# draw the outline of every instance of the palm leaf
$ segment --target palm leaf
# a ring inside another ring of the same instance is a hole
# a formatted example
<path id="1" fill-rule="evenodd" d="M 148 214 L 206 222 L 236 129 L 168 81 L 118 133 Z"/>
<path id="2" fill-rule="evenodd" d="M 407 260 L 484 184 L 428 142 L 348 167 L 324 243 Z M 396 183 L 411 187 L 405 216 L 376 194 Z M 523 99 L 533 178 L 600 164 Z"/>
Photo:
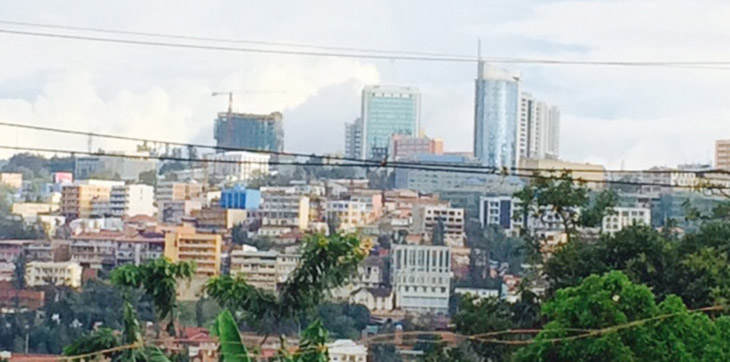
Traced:
<path id="1" fill-rule="evenodd" d="M 213 326 L 212 327 L 211 332 L 218 337 L 221 352 L 224 362 L 251 362 L 251 359 L 244 344 L 242 343 L 236 322 L 229 310 L 223 310 L 217 317 Z"/>

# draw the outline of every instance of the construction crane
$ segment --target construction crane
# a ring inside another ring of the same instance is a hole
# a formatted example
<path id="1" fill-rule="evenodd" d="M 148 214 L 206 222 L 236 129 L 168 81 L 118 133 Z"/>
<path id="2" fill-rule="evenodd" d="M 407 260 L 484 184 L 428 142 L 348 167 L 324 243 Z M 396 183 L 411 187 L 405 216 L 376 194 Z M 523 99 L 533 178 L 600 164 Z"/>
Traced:
<path id="1" fill-rule="evenodd" d="M 228 108 L 227 112 L 229 116 L 229 119 L 232 113 L 233 103 L 233 94 L 244 94 L 267 93 L 283 93 L 286 91 L 280 90 L 236 90 L 232 91 L 215 91 L 210 94 L 214 97 L 224 95 L 228 95 Z"/>

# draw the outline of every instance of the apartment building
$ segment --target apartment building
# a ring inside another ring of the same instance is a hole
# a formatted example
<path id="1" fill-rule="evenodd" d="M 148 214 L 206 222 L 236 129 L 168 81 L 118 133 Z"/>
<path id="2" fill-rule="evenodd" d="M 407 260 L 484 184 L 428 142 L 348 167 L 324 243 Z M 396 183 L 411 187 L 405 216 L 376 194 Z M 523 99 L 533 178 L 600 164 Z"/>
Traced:
<path id="1" fill-rule="evenodd" d="M 270 291 L 275 292 L 278 280 L 277 275 L 277 259 L 278 253 L 275 251 L 261 251 L 245 246 L 243 250 L 235 250 L 230 253 L 231 265 L 231 274 L 244 276 L 247 283 L 258 288 Z"/>
<path id="2" fill-rule="evenodd" d="M 62 214 L 67 220 L 71 220 L 79 218 L 90 218 L 93 213 L 93 206 L 95 202 L 109 201 L 112 187 L 117 186 L 123 186 L 124 182 L 99 180 L 85 180 L 83 181 L 78 181 L 71 185 L 64 185 L 62 188 L 61 205 L 60 209 Z"/>
<path id="3" fill-rule="evenodd" d="M 158 204 L 158 218 L 161 223 L 170 224 L 181 224 L 184 218 L 188 216 L 192 216 L 195 211 L 202 209 L 203 205 L 201 201 L 197 200 L 175 200 L 173 201 L 165 201 Z"/>
<path id="4" fill-rule="evenodd" d="M 365 202 L 353 200 L 328 200 L 325 205 L 325 213 L 327 220 L 334 220 L 339 224 L 338 229 L 347 232 L 354 232 L 358 228 L 366 224 L 370 221 L 370 213 Z"/>
<path id="5" fill-rule="evenodd" d="M 310 204 L 310 200 L 308 196 L 275 191 L 264 190 L 262 193 L 262 202 L 258 214 L 261 218 L 263 226 L 280 226 L 302 230 L 306 230 L 309 222 Z"/>
<path id="6" fill-rule="evenodd" d="M 443 205 L 414 205 L 412 217 L 413 219 L 412 229 L 415 234 L 424 234 L 431 235 L 435 226 L 439 223 L 442 223 L 444 228 L 444 241 L 449 245 L 458 246 L 462 246 L 464 238 L 464 209 L 458 208 L 454 208 Z"/>
<path id="7" fill-rule="evenodd" d="M 233 227 L 246 221 L 248 214 L 247 210 L 237 209 L 229 209 L 223 208 L 218 205 L 213 205 L 209 207 L 204 207 L 198 210 L 192 210 L 191 215 L 196 221 L 196 227 L 200 232 L 219 233 L 224 234 Z"/>
<path id="8" fill-rule="evenodd" d="M 451 266 L 451 253 L 448 246 L 418 245 L 394 244 L 392 250 L 392 263 L 391 284 L 395 291 L 396 306 L 403 310 L 418 313 L 426 312 L 444 314 L 448 312 L 450 294 Z"/>
<path id="9" fill-rule="evenodd" d="M 153 232 L 142 232 L 135 235 L 126 235 L 116 240 L 116 265 L 119 265 L 128 263 L 138 265 L 160 258 L 164 255 L 164 234 Z"/>
<path id="10" fill-rule="evenodd" d="M 248 283 L 259 288 L 271 291 L 276 291 L 277 285 L 286 282 L 289 276 L 296 268 L 302 256 L 298 254 L 282 253 L 275 251 L 260 251 L 248 246 L 244 246 L 244 248 L 232 251 L 230 255 L 231 261 L 231 274 L 244 276 Z"/>
<path id="11" fill-rule="evenodd" d="M 202 202 L 204 198 L 203 185 L 195 182 L 159 182 L 155 190 L 155 200 L 158 206 L 162 203 L 169 201 L 174 201 L 197 200 Z"/>
<path id="12" fill-rule="evenodd" d="M 70 261 L 68 262 L 49 262 L 33 261 L 26 264 L 26 285 L 30 288 L 50 285 L 61 286 L 65 286 L 73 288 L 81 288 L 81 283 L 82 267 L 78 263 Z"/>
<path id="13" fill-rule="evenodd" d="M 70 243 L 69 250 L 71 261 L 93 269 L 112 268 L 117 264 L 116 260 L 117 256 L 117 240 L 125 235 L 121 232 L 104 230 L 97 232 L 86 232 L 73 236 Z"/>
<path id="14" fill-rule="evenodd" d="M 189 262 L 195 262 L 197 266 L 196 275 L 204 277 L 210 277 L 219 275 L 221 263 L 221 248 L 222 240 L 220 235 L 214 234 L 203 234 L 190 230 L 165 233 L 164 256 L 174 262 L 184 261 Z"/>
<path id="15" fill-rule="evenodd" d="M 125 185 L 112 187 L 109 200 L 99 201 L 94 202 L 92 208 L 92 212 L 95 217 L 116 217 L 121 218 L 139 215 L 154 216 L 157 210 L 154 204 L 155 199 L 154 194 L 154 187 L 142 184 L 134 184 L 132 185 Z"/>
<path id="16" fill-rule="evenodd" d="M 602 226 L 603 231 L 609 233 L 615 233 L 626 227 L 634 225 L 644 225 L 651 226 L 651 209 L 638 207 L 614 207 L 614 213 L 603 217 Z"/>
<path id="17" fill-rule="evenodd" d="M 280 253 L 277 255 L 276 266 L 277 284 L 285 283 L 288 279 L 290 274 L 296 269 L 299 264 L 301 260 L 301 254 L 289 253 Z"/>
<path id="18" fill-rule="evenodd" d="M 365 207 L 369 214 L 368 217 L 368 223 L 372 222 L 380 218 L 383 213 L 383 194 L 381 190 L 360 189 L 357 189 L 349 191 L 349 200 L 358 201 L 364 203 Z"/>
<path id="19" fill-rule="evenodd" d="M 522 209 L 518 200 L 510 195 L 500 195 L 498 196 L 484 196 L 480 197 L 479 219 L 482 226 L 495 225 L 499 225 L 507 234 L 516 234 L 520 228 L 524 226 L 522 213 Z"/>

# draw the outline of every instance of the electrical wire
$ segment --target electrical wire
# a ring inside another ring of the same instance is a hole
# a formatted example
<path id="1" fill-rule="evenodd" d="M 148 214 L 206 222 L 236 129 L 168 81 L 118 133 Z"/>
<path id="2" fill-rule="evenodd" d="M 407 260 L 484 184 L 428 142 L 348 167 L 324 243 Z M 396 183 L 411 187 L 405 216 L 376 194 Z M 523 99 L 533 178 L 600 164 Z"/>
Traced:
<path id="1" fill-rule="evenodd" d="M 246 165 L 279 165 L 311 167 L 373 168 L 372 163 L 354 163 L 320 164 L 301 162 L 275 161 L 263 162 L 192 158 L 168 156 L 154 156 L 131 155 L 75 150 L 67 150 L 55 148 L 48 148 L 0 145 L 0 149 L 19 151 L 50 153 L 56 154 L 61 153 L 71 155 L 84 155 L 96 157 L 106 157 L 132 159 L 169 161 L 192 162 L 207 164 L 215 163 Z M 550 175 L 530 173 L 524 174 L 517 172 L 503 173 L 475 170 L 452 168 L 447 165 L 439 167 L 426 165 L 422 166 L 412 165 L 398 165 L 385 163 L 379 166 L 384 168 L 467 174 L 471 174 L 485 176 L 489 175 L 504 176 L 515 176 L 523 178 L 535 178 L 558 179 L 560 175 L 554 175 L 558 170 L 546 170 Z M 715 190 L 730 190 L 730 186 L 708 184 L 692 185 L 676 185 L 669 183 L 654 183 L 613 180 L 579 180 L 585 183 L 607 185 L 648 186 L 652 186 L 679 189 L 687 189 L 695 191 L 700 189 Z"/>
<path id="2" fill-rule="evenodd" d="M 271 46 L 286 47 L 312 48 L 353 52 L 362 52 L 392 54 L 401 54 L 412 55 L 462 58 L 475 59 L 469 55 L 414 51 L 391 50 L 321 45 L 315 44 L 250 40 L 194 36 L 175 34 L 120 30 L 114 29 L 71 26 L 67 26 L 54 24 L 45 24 L 4 20 L 0 20 L 0 24 L 34 27 L 65 30 L 127 35 L 151 37 L 184 40 L 207 41 L 236 44 L 247 44 Z"/>
<path id="3" fill-rule="evenodd" d="M 495 57 L 473 57 L 436 55 L 416 55 L 412 52 L 405 52 L 397 54 L 391 54 L 387 51 L 370 52 L 350 53 L 332 50 L 326 51 L 318 51 L 224 46 L 186 43 L 177 43 L 158 41 L 94 36 L 7 29 L 0 29 L 0 33 L 27 36 L 88 41 L 134 45 L 154 46 L 172 48 L 235 52 L 291 55 L 333 57 L 367 59 L 422 61 L 472 63 L 480 62 L 537 65 L 563 65 L 637 67 L 655 67 L 716 70 L 730 70 L 730 61 L 725 60 L 701 61 L 637 61 L 571 60 L 540 58 Z M 169 37 L 163 34 L 138 32 L 146 36 Z M 320 47 L 320 49 L 334 49 L 338 47 Z M 300 43 L 299 47 L 307 47 Z M 113 32 L 124 33 L 118 30 Z"/>
<path id="4" fill-rule="evenodd" d="M 476 59 L 437 57 L 433 56 L 399 55 L 370 54 L 364 53 L 360 54 L 337 52 L 276 49 L 234 47 L 210 45 L 183 43 L 176 43 L 157 41 L 128 39 L 54 33 L 16 30 L 6 29 L 0 29 L 0 33 L 39 37 L 80 40 L 107 43 L 117 43 L 122 44 L 154 46 L 172 48 L 235 52 L 269 54 L 312 56 L 349 58 L 390 60 L 444 61 L 447 62 L 465 62 L 472 63 L 477 61 Z"/>
<path id="5" fill-rule="evenodd" d="M 320 159 L 324 161 L 345 161 L 370 164 L 374 168 L 382 165 L 383 161 L 377 160 L 363 160 L 358 158 L 290 152 L 265 150 L 237 147 L 229 147 L 205 144 L 145 138 L 123 135 L 82 131 L 53 127 L 29 125 L 0 121 L 1 126 L 83 136 L 158 144 L 174 145 L 187 148 L 191 147 L 221 151 L 238 151 L 283 156 L 302 157 Z M 642 170 L 615 170 L 570 168 L 571 172 L 577 173 L 656 174 L 692 174 L 696 175 L 717 174 L 730 174 L 728 170 L 717 169 L 697 170 L 656 169 Z M 504 172 L 505 168 L 498 168 L 480 165 L 446 164 L 442 162 L 414 161 L 385 161 L 390 165 L 397 165 L 429 166 L 442 167 L 447 166 L 454 169 L 462 169 L 488 171 L 493 173 Z M 510 167 L 505 170 L 512 171 L 537 172 L 562 172 L 564 169 L 552 168 Z"/>

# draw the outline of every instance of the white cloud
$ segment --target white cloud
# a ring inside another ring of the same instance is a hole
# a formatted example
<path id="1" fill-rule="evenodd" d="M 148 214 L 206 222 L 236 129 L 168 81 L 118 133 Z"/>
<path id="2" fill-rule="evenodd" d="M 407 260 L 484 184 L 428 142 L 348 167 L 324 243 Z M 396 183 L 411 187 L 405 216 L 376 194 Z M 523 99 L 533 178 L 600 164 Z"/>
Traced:
<path id="1" fill-rule="evenodd" d="M 216 113 L 225 109 L 228 97 L 211 98 L 211 91 L 218 89 L 284 89 L 285 93 L 242 94 L 234 96 L 234 108 L 252 112 L 284 111 L 288 144 L 301 149 L 312 139 L 298 139 L 297 130 L 303 126 L 297 124 L 297 109 L 326 88 L 346 84 L 344 98 L 358 99 L 358 89 L 365 83 L 378 83 L 379 75 L 375 67 L 350 60 L 318 59 L 305 62 L 281 62 L 260 65 L 223 77 L 215 88 L 207 84 L 195 82 L 183 82 L 166 88 L 152 87 L 138 91 L 119 90 L 108 98 L 102 97 L 96 88 L 92 72 L 76 70 L 69 71 L 45 84 L 41 93 L 31 101 L 16 99 L 0 99 L 0 117 L 1 121 L 143 137 L 184 142 L 194 140 L 201 143 L 213 144 L 212 125 Z M 64 136 L 50 133 L 6 128 L 0 135 L 0 145 L 86 150 L 86 138 L 82 136 Z M 134 149 L 134 143 L 94 139 L 92 148 L 117 149 Z M 349 121 L 351 110 L 341 108 L 339 103 L 330 103 L 333 113 L 343 116 L 337 122 Z M 4 156 L 10 152 L 0 152 Z"/>
<path id="2" fill-rule="evenodd" d="M 468 150 L 472 148 L 474 65 L 425 62 L 364 61 L 182 50 L 0 35 L 4 49 L 0 62 L 0 119 L 37 124 L 212 143 L 213 117 L 226 108 L 226 99 L 209 97 L 212 90 L 247 89 L 284 89 L 287 93 L 239 95 L 235 99 L 236 109 L 252 112 L 285 111 L 286 149 L 303 152 L 332 152 L 341 148 L 343 124 L 359 115 L 359 94 L 362 84 L 379 82 L 420 87 L 423 93 L 422 124 L 430 136 L 444 139 L 447 150 Z M 485 54 L 510 56 L 585 59 L 706 59 L 729 58 L 730 4 L 689 0 L 544 1 L 527 3 L 465 0 L 455 4 L 429 0 L 416 7 L 412 1 L 376 0 L 363 3 L 320 0 L 302 3 L 273 0 L 264 3 L 224 2 L 215 3 L 137 2 L 116 6 L 84 0 L 44 4 L 40 13 L 37 4 L 1 1 L 5 19 L 46 23 L 220 37 L 473 54 L 477 37 L 482 37 Z M 538 66 L 509 66 L 524 73 L 523 88 L 561 107 L 563 116 L 562 156 L 573 161 L 600 161 L 617 167 L 623 159 L 628 167 L 706 160 L 714 138 L 730 138 L 727 117 L 730 113 L 724 98 L 730 71 Z M 1 143 L 85 148 L 85 140 L 1 129 Z"/>

